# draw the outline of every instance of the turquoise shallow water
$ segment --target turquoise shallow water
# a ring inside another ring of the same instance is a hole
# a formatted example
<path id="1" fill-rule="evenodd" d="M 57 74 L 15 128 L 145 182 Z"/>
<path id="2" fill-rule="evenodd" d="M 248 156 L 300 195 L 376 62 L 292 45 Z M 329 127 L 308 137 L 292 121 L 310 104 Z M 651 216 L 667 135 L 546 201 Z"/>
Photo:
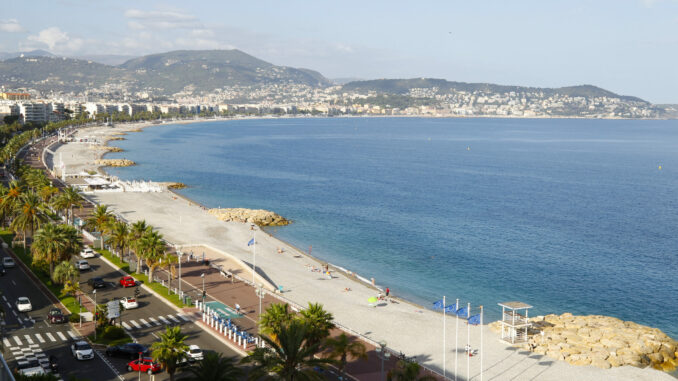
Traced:
<path id="1" fill-rule="evenodd" d="M 499 318 L 498 301 L 519 300 L 536 306 L 531 314 L 555 313 L 604 314 L 655 326 L 678 338 L 678 121 L 354 118 L 221 121 L 186 125 L 163 125 L 126 136 L 128 140 L 112 142 L 126 150 L 106 157 L 124 157 L 139 163 L 136 167 L 108 169 L 120 178 L 183 182 L 192 186 L 180 192 L 208 206 L 261 208 L 273 210 L 295 221 L 292 225 L 271 230 L 280 238 L 306 250 L 312 244 L 312 255 L 350 269 L 391 288 L 393 293 L 427 306 L 442 296 L 484 306 L 490 318 Z"/>

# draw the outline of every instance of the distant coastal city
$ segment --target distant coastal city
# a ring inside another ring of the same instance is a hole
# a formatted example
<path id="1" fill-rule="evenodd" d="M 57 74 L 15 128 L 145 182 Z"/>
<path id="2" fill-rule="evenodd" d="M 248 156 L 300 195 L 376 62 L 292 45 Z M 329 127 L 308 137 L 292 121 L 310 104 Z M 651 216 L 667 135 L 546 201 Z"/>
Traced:
<path id="1" fill-rule="evenodd" d="M 623 96 L 589 85 L 553 89 L 466 83 L 427 78 L 356 81 L 338 84 L 308 70 L 275 66 L 238 51 L 199 51 L 192 55 L 175 52 L 139 58 L 115 67 L 94 62 L 61 57 L 23 55 L 0 62 L 0 120 L 40 123 L 81 117 L 120 120 L 138 119 L 136 115 L 178 117 L 194 115 L 210 116 L 263 115 L 286 116 L 416 116 L 439 117 L 596 118 L 674 118 L 678 113 L 676 105 L 656 105 L 635 97 Z M 160 84 L 162 77 L 172 77 L 174 83 Z M 248 61 L 237 66 L 230 63 L 235 59 Z M 187 70 L 195 72 L 193 76 L 183 75 Z"/>

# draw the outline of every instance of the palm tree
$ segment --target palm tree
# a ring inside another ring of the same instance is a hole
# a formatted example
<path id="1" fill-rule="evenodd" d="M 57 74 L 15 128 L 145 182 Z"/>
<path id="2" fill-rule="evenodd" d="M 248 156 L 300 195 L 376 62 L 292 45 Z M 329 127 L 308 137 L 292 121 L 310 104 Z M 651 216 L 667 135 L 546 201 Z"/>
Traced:
<path id="1" fill-rule="evenodd" d="M 235 366 L 235 357 L 229 358 L 224 358 L 220 352 L 210 352 L 205 354 L 204 358 L 188 369 L 192 376 L 188 378 L 182 378 L 187 381 L 236 381 L 241 379 L 244 374 L 243 370 Z"/>
<path id="2" fill-rule="evenodd" d="M 48 218 L 43 209 L 44 207 L 36 193 L 32 192 L 21 194 L 17 208 L 17 215 L 12 222 L 11 226 L 14 231 L 18 233 L 19 231 L 23 232 L 24 244 L 24 248 L 26 248 L 26 231 L 30 232 L 32 237 L 34 231 L 47 221 Z"/>
<path id="3" fill-rule="evenodd" d="M 39 195 L 43 201 L 43 202 L 48 203 L 50 203 L 50 201 L 53 197 L 59 193 L 59 189 L 51 185 L 47 185 L 42 187 L 39 191 Z"/>
<path id="4" fill-rule="evenodd" d="M 33 262 L 40 261 L 44 261 L 48 262 L 50 270 L 50 274 L 54 274 L 54 263 L 58 261 L 62 254 L 66 249 L 67 244 L 65 234 L 59 229 L 57 225 L 51 224 L 47 224 L 36 232 L 33 243 L 31 247 L 31 251 L 33 256 Z"/>
<path id="5" fill-rule="evenodd" d="M 348 357 L 363 359 L 367 359 L 366 349 L 364 344 L 362 342 L 349 338 L 345 333 L 341 333 L 340 335 L 334 338 L 327 338 L 325 341 L 325 346 L 329 348 L 331 352 L 330 351 L 329 358 L 338 359 L 340 364 L 339 367 L 341 379 L 345 379 L 345 369 Z"/>
<path id="6" fill-rule="evenodd" d="M 396 367 L 390 370 L 387 375 L 387 381 L 434 381 L 437 379 L 431 375 L 424 375 L 420 376 L 421 366 L 417 362 L 404 360 L 400 360 L 396 363 Z"/>
<path id="7" fill-rule="evenodd" d="M 0 213 L 5 217 L 11 217 L 14 213 L 19 203 L 19 200 L 23 192 L 23 189 L 19 182 L 15 181 L 9 182 L 9 188 L 4 191 L 0 203 Z M 4 224 L 4 217 L 3 219 L 3 226 Z"/>
<path id="8" fill-rule="evenodd" d="M 152 227 L 146 224 L 145 220 L 141 220 L 132 224 L 129 234 L 129 245 L 134 251 L 137 258 L 137 272 L 141 272 L 141 258 L 142 260 L 140 244 L 141 246 L 141 238 L 148 232 L 152 231 Z"/>
<path id="9" fill-rule="evenodd" d="M 119 257 L 120 255 L 121 260 L 124 254 L 124 249 L 128 246 L 129 242 L 129 237 L 130 233 L 128 225 L 124 222 L 120 221 L 116 221 L 111 228 L 111 235 L 107 241 L 117 249 L 115 250 L 120 252 Z"/>
<path id="10" fill-rule="evenodd" d="M 257 380 L 261 378 L 270 378 L 290 381 L 298 379 L 303 380 L 322 380 L 323 378 L 320 374 L 314 371 L 315 366 L 323 368 L 328 364 L 334 363 L 332 359 L 318 358 L 313 357 L 319 350 L 319 344 L 310 344 L 307 340 L 308 326 L 299 320 L 293 319 L 287 324 L 282 324 L 276 341 L 265 335 L 261 337 L 267 345 L 265 348 L 257 348 L 240 361 L 245 364 L 254 364 L 248 376 L 249 380 Z M 271 373 L 275 373 L 275 377 L 269 377 Z"/>
<path id="11" fill-rule="evenodd" d="M 95 209 L 92 215 L 88 220 L 88 224 L 92 226 L 97 231 L 103 233 L 109 231 L 111 224 L 115 221 L 115 217 L 111 211 L 109 210 L 107 205 L 98 205 Z"/>
<path id="12" fill-rule="evenodd" d="M 156 267 L 160 264 L 160 260 L 164 257 L 166 246 L 162 239 L 163 238 L 161 234 L 153 231 L 151 231 L 144 234 L 139 243 L 140 255 L 138 256 L 139 260 L 137 271 L 141 270 L 141 258 L 145 259 L 149 268 L 149 282 L 153 282 L 153 273 Z"/>
<path id="13" fill-rule="evenodd" d="M 293 318 L 293 314 L 289 310 L 289 304 L 280 304 L 276 303 L 270 305 L 260 317 L 260 321 L 259 324 L 262 332 L 270 336 L 275 340 L 277 336 L 280 332 L 283 326 L 288 325 Z"/>
<path id="14" fill-rule="evenodd" d="M 66 241 L 66 250 L 62 254 L 59 260 L 70 260 L 73 256 L 78 254 L 82 250 L 83 246 L 82 237 L 81 233 L 74 227 L 69 225 L 62 224 L 57 226 L 65 237 Z"/>
<path id="15" fill-rule="evenodd" d="M 52 279 L 56 282 L 60 284 L 64 284 L 68 281 L 76 281 L 79 277 L 79 271 L 74 265 L 67 261 L 62 261 L 55 267 L 52 273 Z"/>
<path id="16" fill-rule="evenodd" d="M 180 362 L 185 358 L 188 347 L 184 342 L 187 336 L 181 333 L 181 327 L 179 326 L 170 327 L 168 326 L 165 333 L 160 334 L 160 342 L 154 342 L 151 347 L 153 357 L 160 363 L 170 376 L 170 381 L 174 381 L 174 375 Z"/>
<path id="17" fill-rule="evenodd" d="M 59 195 L 54 199 L 54 207 L 60 210 L 66 210 L 67 224 L 70 225 L 73 221 L 73 207 L 82 207 L 84 199 L 82 197 L 74 187 L 68 187 Z"/>
<path id="18" fill-rule="evenodd" d="M 309 342 L 313 344 L 321 342 L 321 340 L 329 336 L 330 332 L 335 326 L 333 322 L 333 315 L 323 309 L 323 305 L 318 303 L 309 303 L 308 308 L 301 311 L 298 317 L 301 320 L 309 327 L 308 338 Z"/>

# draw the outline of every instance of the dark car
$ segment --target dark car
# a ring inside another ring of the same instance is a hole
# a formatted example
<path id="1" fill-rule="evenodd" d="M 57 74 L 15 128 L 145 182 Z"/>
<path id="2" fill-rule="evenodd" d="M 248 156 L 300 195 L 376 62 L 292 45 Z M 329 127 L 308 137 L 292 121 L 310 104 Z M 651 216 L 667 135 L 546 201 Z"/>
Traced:
<path id="1" fill-rule="evenodd" d="M 133 359 L 138 359 L 140 351 L 142 356 L 147 356 L 150 352 L 147 347 L 140 344 L 134 343 L 121 344 L 123 345 L 112 346 L 108 347 L 105 352 L 107 356 L 112 357 L 119 357 Z"/>
<path id="2" fill-rule="evenodd" d="M 0 266 L 0 276 L 4 276 L 6 273 L 6 271 L 3 265 L 1 263 Z"/>
<path id="3" fill-rule="evenodd" d="M 59 308 L 54 307 L 49 310 L 49 311 L 47 315 L 47 320 L 53 324 L 64 323 L 68 322 L 66 317 Z"/>
<path id="4" fill-rule="evenodd" d="M 100 288 L 102 288 L 106 286 L 106 284 L 103 278 L 101 277 L 93 277 L 88 280 L 88 285 L 95 289 Z"/>

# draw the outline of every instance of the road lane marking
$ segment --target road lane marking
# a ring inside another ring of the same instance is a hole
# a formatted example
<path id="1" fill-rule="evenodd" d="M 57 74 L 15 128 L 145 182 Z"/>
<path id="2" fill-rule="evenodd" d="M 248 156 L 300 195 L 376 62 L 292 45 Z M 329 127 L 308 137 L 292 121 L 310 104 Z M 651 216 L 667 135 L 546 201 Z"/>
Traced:
<path id="1" fill-rule="evenodd" d="M 66 341 L 67 339 L 64 334 L 60 332 L 56 332 L 56 333 L 62 341 Z"/>
<path id="2" fill-rule="evenodd" d="M 141 329 L 141 326 L 134 320 L 130 320 L 128 321 L 138 329 Z"/>
<path id="3" fill-rule="evenodd" d="M 5 348 L 7 348 L 11 347 L 11 344 L 7 338 L 3 338 L 3 343 Z"/>
<path id="4" fill-rule="evenodd" d="M 168 318 L 174 322 L 179 324 L 180 323 L 181 323 L 178 319 L 173 316 L 174 315 L 169 314 L 168 316 L 167 314 L 167 318 Z"/>
<path id="5" fill-rule="evenodd" d="M 51 333 L 47 332 L 46 335 L 52 342 L 56 342 L 56 340 Z"/>
<path id="6" fill-rule="evenodd" d="M 189 318 L 185 315 L 183 313 L 179 313 L 178 315 L 177 313 L 177 316 L 186 322 L 190 322 L 191 321 L 190 318 Z"/>
<path id="7" fill-rule="evenodd" d="M 3 294 L 2 296 L 3 300 L 9 304 L 8 300 L 7 299 Z"/>
<path id="8" fill-rule="evenodd" d="M 162 316 L 159 316 L 158 319 L 162 321 L 164 324 L 169 325 L 170 323 L 169 321 Z"/>
<path id="9" fill-rule="evenodd" d="M 126 322 L 122 322 L 123 327 L 127 330 L 131 330 L 131 328 Z"/>
<path id="10" fill-rule="evenodd" d="M 147 327 L 151 327 L 151 324 L 149 323 L 144 319 L 140 318 L 139 320 Z"/>
<path id="11" fill-rule="evenodd" d="M 16 284 L 14 280 L 11 280 L 12 283 L 15 287 L 16 285 Z"/>
<path id="12" fill-rule="evenodd" d="M 68 333 L 68 334 L 72 339 L 76 339 L 79 337 L 70 330 L 66 332 Z"/>
<path id="13" fill-rule="evenodd" d="M 15 342 L 16 342 L 18 346 L 23 346 L 23 344 L 21 340 L 16 336 L 13 337 L 13 338 Z"/>
<path id="14" fill-rule="evenodd" d="M 39 333 L 34 334 L 40 343 L 44 343 L 46 342 Z"/>
<path id="15" fill-rule="evenodd" d="M 149 319 L 152 323 L 156 325 L 160 325 L 160 323 L 152 317 L 149 317 Z"/>
<path id="16" fill-rule="evenodd" d="M 24 335 L 25 338 L 29 344 L 34 344 L 34 342 L 30 336 L 28 335 Z"/>

